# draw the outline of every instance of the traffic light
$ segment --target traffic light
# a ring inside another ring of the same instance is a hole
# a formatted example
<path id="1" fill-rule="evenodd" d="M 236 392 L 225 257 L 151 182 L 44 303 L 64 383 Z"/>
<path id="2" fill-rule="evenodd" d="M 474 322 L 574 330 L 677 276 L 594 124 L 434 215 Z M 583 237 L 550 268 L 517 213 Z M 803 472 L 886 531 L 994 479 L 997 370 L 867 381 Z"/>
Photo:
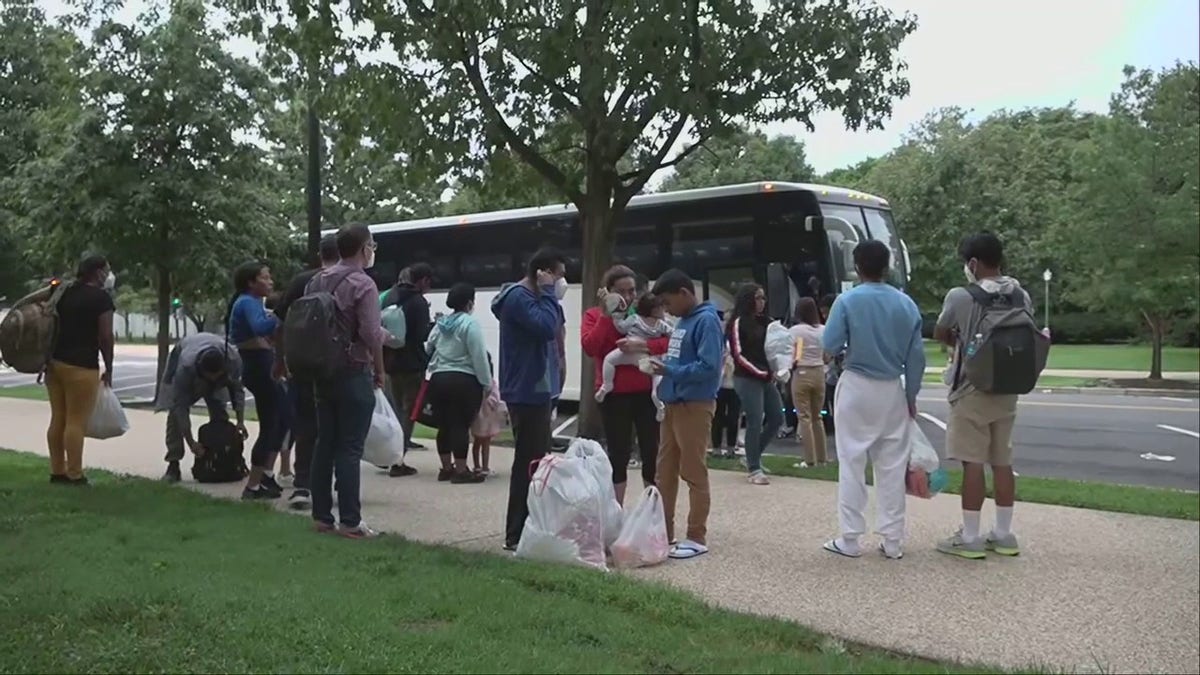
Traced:
<path id="1" fill-rule="evenodd" d="M 179 309 L 182 305 L 182 303 L 180 299 L 176 297 L 172 299 L 172 308 L 175 309 Z"/>

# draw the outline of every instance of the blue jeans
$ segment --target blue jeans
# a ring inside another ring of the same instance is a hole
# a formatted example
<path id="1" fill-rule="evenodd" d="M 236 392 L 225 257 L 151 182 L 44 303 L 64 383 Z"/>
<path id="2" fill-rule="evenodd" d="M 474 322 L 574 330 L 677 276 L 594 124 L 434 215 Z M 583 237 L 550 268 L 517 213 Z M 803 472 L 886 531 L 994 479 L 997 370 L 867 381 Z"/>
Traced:
<path id="1" fill-rule="evenodd" d="M 747 466 L 750 473 L 761 471 L 761 458 L 770 442 L 775 439 L 783 423 L 782 400 L 778 389 L 774 381 L 766 381 L 746 377 L 734 376 L 734 388 L 739 398 L 746 421 L 745 449 Z"/>
<path id="2" fill-rule="evenodd" d="M 316 385 L 317 440 L 313 455 L 310 476 L 313 520 L 331 525 L 335 523 L 332 513 L 332 485 L 336 474 L 340 523 L 346 527 L 355 527 L 361 523 L 360 464 L 375 405 L 374 387 L 371 374 L 356 371 Z"/>

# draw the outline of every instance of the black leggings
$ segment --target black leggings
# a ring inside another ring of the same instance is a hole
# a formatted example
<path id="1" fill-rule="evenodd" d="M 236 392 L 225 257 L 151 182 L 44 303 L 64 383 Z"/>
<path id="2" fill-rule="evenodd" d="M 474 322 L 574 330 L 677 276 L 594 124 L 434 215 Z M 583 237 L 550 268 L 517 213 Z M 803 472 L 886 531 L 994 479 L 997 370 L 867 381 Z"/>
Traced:
<path id="1" fill-rule="evenodd" d="M 655 483 L 660 424 L 657 419 L 657 409 L 649 393 L 609 393 L 601 406 L 607 450 L 613 471 L 613 483 L 619 485 L 628 481 L 627 470 L 632 451 L 633 436 L 635 432 L 642 463 L 641 472 L 643 481 L 647 486 Z"/>
<path id="2" fill-rule="evenodd" d="M 711 430 L 711 445 L 713 449 L 723 447 L 731 449 L 736 447 L 738 437 L 740 416 L 741 412 L 739 399 L 734 389 L 721 387 L 718 392 L 714 417 Z M 722 447 L 722 434 L 725 438 L 725 443 Z"/>
<path id="3" fill-rule="evenodd" d="M 469 451 L 470 427 L 480 408 L 483 396 L 483 387 L 474 375 L 460 372 L 442 371 L 431 376 L 426 394 L 432 407 L 432 414 L 437 427 L 436 445 L 439 455 L 452 455 L 456 459 L 465 461 Z"/>
<path id="4" fill-rule="evenodd" d="M 282 410 L 283 400 L 281 389 L 271 376 L 274 362 L 274 351 L 267 349 L 248 349 L 239 351 L 243 364 L 243 382 L 254 398 L 255 409 L 258 417 L 259 433 L 251 452 L 251 466 L 266 470 L 271 470 L 270 461 L 274 454 L 281 450 L 284 435 Z"/>

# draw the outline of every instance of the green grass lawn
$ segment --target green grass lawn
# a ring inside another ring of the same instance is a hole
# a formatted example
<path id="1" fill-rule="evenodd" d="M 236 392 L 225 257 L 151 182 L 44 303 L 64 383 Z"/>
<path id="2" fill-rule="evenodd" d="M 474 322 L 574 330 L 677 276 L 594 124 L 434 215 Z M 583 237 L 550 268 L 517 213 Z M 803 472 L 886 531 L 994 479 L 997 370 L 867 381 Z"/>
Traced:
<path id="1" fill-rule="evenodd" d="M 1044 375 L 1038 379 L 1038 387 L 1047 388 L 1068 388 L 1097 387 L 1104 386 L 1102 381 L 1087 378 Z M 923 384 L 928 385 L 944 385 L 941 375 L 936 375 L 926 374 L 923 378 Z"/>
<path id="2" fill-rule="evenodd" d="M 1149 345 L 1138 344 L 1122 345 L 1054 345 L 1050 351 L 1047 367 L 1052 369 L 1093 370 L 1126 370 L 1145 375 L 1149 372 L 1151 361 L 1151 349 Z M 1163 369 L 1167 372 L 1200 372 L 1200 349 L 1173 347 L 1165 347 L 1163 351 Z M 926 341 L 925 346 L 927 360 L 930 366 L 940 366 L 946 363 L 946 356 L 938 343 Z"/>
<path id="3" fill-rule="evenodd" d="M 525 673 L 660 672 L 785 672 L 864 673 L 970 672 L 964 668 L 900 656 L 839 641 L 794 624 L 714 609 L 683 593 L 617 575 L 416 544 L 395 536 L 357 542 L 312 532 L 307 519 L 278 513 L 266 507 L 222 500 L 149 481 L 90 471 L 90 489 L 48 485 L 44 458 L 0 450 L 0 551 L 0 635 L 0 672 L 494 672 Z"/>
<path id="4" fill-rule="evenodd" d="M 1017 481 L 1017 501 L 1048 504 L 1195 521 L 1200 521 L 1200 493 L 1156 488 L 1027 476 L 1018 476 Z M 794 466 L 798 458 L 779 456 L 767 456 L 762 459 L 770 474 L 830 481 L 837 481 L 838 470 L 836 466 L 803 469 Z M 945 492 L 956 494 L 961 493 L 962 471 L 956 468 L 948 468 L 948 484 Z M 737 460 L 708 458 L 710 468 L 745 472 Z M 871 471 L 868 467 L 867 482 L 872 483 Z M 988 475 L 988 493 L 991 497 L 991 479 Z"/>

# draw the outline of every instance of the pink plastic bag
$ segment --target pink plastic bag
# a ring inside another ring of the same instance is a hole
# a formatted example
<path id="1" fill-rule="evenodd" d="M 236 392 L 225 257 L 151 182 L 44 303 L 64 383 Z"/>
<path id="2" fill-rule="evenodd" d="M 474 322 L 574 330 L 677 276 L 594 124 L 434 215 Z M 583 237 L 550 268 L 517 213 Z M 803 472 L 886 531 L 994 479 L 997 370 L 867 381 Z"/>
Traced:
<path id="1" fill-rule="evenodd" d="M 485 397 L 477 414 L 471 426 L 471 433 L 474 438 L 493 438 L 499 434 L 506 424 L 508 411 L 506 405 L 500 398 L 496 380 L 493 379 L 491 389 Z"/>

